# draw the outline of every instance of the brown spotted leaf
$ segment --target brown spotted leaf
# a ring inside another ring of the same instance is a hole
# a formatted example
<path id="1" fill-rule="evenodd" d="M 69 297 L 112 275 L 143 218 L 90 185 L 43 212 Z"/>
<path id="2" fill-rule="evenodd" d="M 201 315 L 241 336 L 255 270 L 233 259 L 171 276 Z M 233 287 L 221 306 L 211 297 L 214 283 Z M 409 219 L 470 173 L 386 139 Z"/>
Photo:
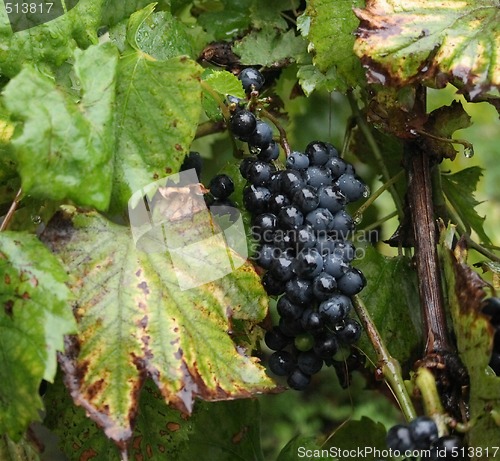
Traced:
<path id="1" fill-rule="evenodd" d="M 268 391 L 274 386 L 257 362 L 231 335 L 233 321 L 245 320 L 250 327 L 263 320 L 267 310 L 267 298 L 251 265 L 206 233 L 208 225 L 196 213 L 194 217 L 182 216 L 174 224 L 183 226 L 173 239 L 169 234 L 168 244 L 181 242 L 181 233 L 189 227 L 202 244 L 197 246 L 199 263 L 208 255 L 215 264 L 204 272 L 218 272 L 217 262 L 222 253 L 231 259 L 235 270 L 222 278 L 182 291 L 179 285 L 193 280 L 195 270 L 188 265 L 191 255 L 187 254 L 184 267 L 159 242 L 162 232 L 143 235 L 140 250 L 135 246 L 129 228 L 112 223 L 96 213 L 79 213 L 69 207 L 54 218 L 44 233 L 43 239 L 58 256 L 72 277 L 70 285 L 78 301 L 75 309 L 80 333 L 68 339 L 66 351 L 60 360 L 66 383 L 76 404 L 82 406 L 93 420 L 103 427 L 106 435 L 121 446 L 125 445 L 133 434 L 131 424 L 137 413 L 138 394 L 147 376 L 153 379 L 168 404 L 186 413 L 191 413 L 195 397 L 207 400 L 221 400 L 248 397 L 255 393 Z"/>
<path id="2" fill-rule="evenodd" d="M 440 252 L 444 270 L 451 315 L 460 358 L 467 368 L 470 379 L 470 419 L 475 422 L 468 433 L 468 442 L 471 447 L 481 447 L 485 449 L 499 443 L 499 428 L 496 422 L 500 413 L 500 380 L 488 365 L 492 352 L 494 330 L 487 316 L 481 313 L 482 304 L 486 294 L 485 290 L 486 284 L 465 262 L 466 253 L 463 241 L 459 241 L 454 252 L 450 250 L 451 243 L 453 239 L 453 229 L 449 229 L 443 236 Z M 472 459 L 485 459 L 480 456 Z"/>
<path id="3" fill-rule="evenodd" d="M 424 82 L 432 86 L 442 87 L 449 81 L 463 88 L 472 99 L 481 96 L 498 96 L 500 87 L 500 5 L 497 0 L 445 1 L 436 2 L 423 0 L 368 0 L 365 9 L 356 9 L 355 13 L 361 21 L 354 47 L 355 52 L 361 59 L 366 69 L 369 81 L 376 83 L 394 83 L 401 86 L 416 82 Z"/>

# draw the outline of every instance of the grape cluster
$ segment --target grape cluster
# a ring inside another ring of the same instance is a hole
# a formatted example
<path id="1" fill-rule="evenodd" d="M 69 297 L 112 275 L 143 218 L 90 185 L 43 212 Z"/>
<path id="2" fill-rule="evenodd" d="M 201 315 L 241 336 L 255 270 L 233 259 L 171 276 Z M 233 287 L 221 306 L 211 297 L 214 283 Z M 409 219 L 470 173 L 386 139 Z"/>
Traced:
<path id="1" fill-rule="evenodd" d="M 490 318 L 490 322 L 495 331 L 493 345 L 493 350 L 490 358 L 489 365 L 498 377 L 500 374 L 500 298 L 496 297 L 491 297 L 486 300 L 482 309 L 482 312 Z"/>
<path id="2" fill-rule="evenodd" d="M 434 421 L 428 417 L 422 416 L 414 419 L 408 425 L 400 424 L 393 426 L 388 432 L 386 440 L 388 448 L 399 451 L 403 456 L 406 451 L 427 450 L 426 454 L 430 453 L 430 456 L 426 456 L 425 459 L 436 460 L 461 460 L 461 450 L 462 446 L 459 436 L 450 435 L 439 437 L 438 429 Z"/>
<path id="3" fill-rule="evenodd" d="M 367 188 L 355 175 L 354 168 L 340 157 L 336 148 L 329 143 L 318 141 L 310 142 L 304 152 L 292 151 L 286 160 L 286 169 L 278 170 L 275 162 L 279 156 L 279 148 L 270 125 L 256 117 L 248 107 L 232 97 L 228 97 L 231 111 L 230 130 L 235 137 L 247 143 L 252 155 L 241 162 L 240 171 L 247 184 L 243 191 L 243 205 L 252 215 L 252 234 L 258 246 L 253 257 L 256 264 L 266 271 L 262 278 L 262 284 L 269 295 L 278 297 L 277 310 L 280 317 L 279 324 L 265 334 L 265 343 L 274 352 L 269 358 L 269 368 L 274 374 L 287 377 L 289 387 L 299 390 L 305 389 L 314 374 L 320 371 L 324 364 L 334 365 L 335 359 L 344 358 L 361 334 L 361 328 L 358 322 L 349 316 L 352 310 L 351 296 L 360 292 L 366 284 L 363 274 L 351 265 L 356 249 L 348 239 L 354 228 L 354 220 L 345 210 L 346 205 L 367 195 Z M 252 69 L 239 75 L 246 91 L 254 94 L 264 83 L 259 71 Z"/>

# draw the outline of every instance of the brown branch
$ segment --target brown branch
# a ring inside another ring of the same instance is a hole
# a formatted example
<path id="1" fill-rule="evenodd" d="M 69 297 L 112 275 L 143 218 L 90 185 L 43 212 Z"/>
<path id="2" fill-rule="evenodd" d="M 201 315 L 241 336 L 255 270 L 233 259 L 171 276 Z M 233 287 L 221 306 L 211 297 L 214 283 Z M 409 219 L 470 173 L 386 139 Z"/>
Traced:
<path id="1" fill-rule="evenodd" d="M 440 276 L 440 270 L 437 249 L 437 229 L 434 214 L 432 195 L 431 166 L 431 159 L 428 153 L 423 150 L 417 141 L 408 141 L 405 145 L 405 154 L 408 172 L 408 195 L 415 241 L 415 255 L 419 285 L 419 289 L 424 326 L 425 356 L 453 351 L 449 342 Z"/>

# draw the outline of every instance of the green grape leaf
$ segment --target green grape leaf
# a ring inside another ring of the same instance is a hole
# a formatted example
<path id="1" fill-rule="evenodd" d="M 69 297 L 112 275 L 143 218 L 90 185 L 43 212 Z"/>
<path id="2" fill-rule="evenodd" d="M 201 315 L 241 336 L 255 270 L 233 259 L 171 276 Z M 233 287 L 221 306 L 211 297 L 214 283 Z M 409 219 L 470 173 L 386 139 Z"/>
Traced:
<path id="1" fill-rule="evenodd" d="M 485 232 L 483 226 L 485 217 L 480 217 L 474 208 L 481 203 L 476 200 L 474 196 L 478 183 L 483 173 L 481 167 L 473 166 L 450 175 L 444 174 L 441 175 L 443 192 L 457 214 L 467 228 L 472 228 L 478 235 L 482 242 L 491 243 L 491 241 Z"/>
<path id="2" fill-rule="evenodd" d="M 292 30 L 283 33 L 269 26 L 265 26 L 262 30 L 252 32 L 233 45 L 233 51 L 240 56 L 242 65 L 260 65 L 270 67 L 279 67 L 294 61 L 302 54 L 306 53 L 306 43 L 302 37 L 296 36 Z"/>
<path id="3" fill-rule="evenodd" d="M 301 31 L 303 35 L 307 37 L 310 42 L 313 55 L 313 63 L 321 73 L 325 74 L 336 90 L 343 91 L 360 84 L 363 80 L 363 70 L 359 60 L 353 51 L 354 39 L 353 33 L 359 23 L 353 11 L 353 7 L 360 7 L 364 4 L 363 0 L 337 0 L 334 7 L 330 0 L 310 0 L 304 14 L 300 19 Z"/>
<path id="4" fill-rule="evenodd" d="M 325 461 L 331 460 L 330 451 L 326 447 L 324 452 L 321 452 L 322 448 L 316 439 L 317 438 L 299 435 L 293 438 L 285 445 L 278 456 L 277 461 L 288 461 L 297 459 L 301 459 Z"/>
<path id="5" fill-rule="evenodd" d="M 420 307 L 416 275 L 409 260 L 403 257 L 388 258 L 380 254 L 371 246 L 357 249 L 365 253 L 354 263 L 363 273 L 368 281 L 367 285 L 360 295 L 368 309 L 385 343 L 389 345 L 389 352 L 404 365 L 413 366 L 414 355 L 422 345 L 420 344 L 421 332 Z M 364 334 L 360 342 L 360 347 L 376 364 L 377 360 L 370 342 Z M 393 280 L 398 280 L 397 285 Z M 405 324 L 405 328 L 400 327 Z"/>
<path id="6" fill-rule="evenodd" d="M 251 6 L 253 0 L 238 0 L 238 2 L 231 0 L 214 0 L 216 1 L 204 3 L 204 11 L 198 17 L 198 23 L 212 36 L 217 40 L 227 40 L 241 33 L 250 27 L 251 17 L 249 13 Z"/>
<path id="7" fill-rule="evenodd" d="M 71 199 L 79 204 L 91 206 L 104 210 L 109 206 L 112 187 L 112 157 L 114 149 L 113 116 L 115 93 L 116 69 L 118 58 L 115 47 L 109 43 L 90 47 L 84 51 L 76 50 L 74 70 L 81 86 L 79 103 L 75 102 L 65 89 L 58 87 L 53 80 L 29 66 L 9 82 L 4 92 L 5 103 L 13 116 L 24 122 L 12 141 L 24 192 L 37 197 L 55 200 Z"/>
<path id="8" fill-rule="evenodd" d="M 471 118 L 464 109 L 461 103 L 457 101 L 453 101 L 449 106 L 443 106 L 431 112 L 425 126 L 426 131 L 437 137 L 451 139 L 454 132 L 461 129 L 471 126 Z M 427 147 L 430 152 L 439 152 L 439 155 L 445 158 L 454 159 L 457 153 L 457 150 L 452 143 L 445 142 L 429 137 L 423 137 Z"/>
<path id="9" fill-rule="evenodd" d="M 0 435 L 0 459 L 3 461 L 40 461 L 40 456 L 35 447 L 31 445 L 29 441 L 28 442 L 24 436 L 19 442 L 14 442 L 5 435 Z"/>
<path id="10" fill-rule="evenodd" d="M 11 78 L 21 71 L 23 65 L 31 63 L 41 70 L 47 67 L 54 69 L 61 65 L 72 56 L 76 48 L 85 49 L 98 41 L 96 32 L 99 26 L 102 6 L 104 0 L 82 0 L 73 8 L 62 16 L 48 22 L 29 29 L 14 33 L 11 28 L 8 17 L 4 8 L 0 8 L 0 41 L 2 45 L 0 52 L 0 72 L 4 75 Z"/>
<path id="11" fill-rule="evenodd" d="M 297 72 L 297 76 L 299 80 L 299 83 L 306 96 L 310 96 L 314 91 L 319 90 L 333 91 L 336 87 L 335 81 L 337 77 L 335 68 L 333 67 L 328 70 L 326 74 L 321 73 L 317 67 L 311 64 L 300 66 Z"/>
<path id="12" fill-rule="evenodd" d="M 151 377 L 160 390 L 166 402 L 185 413 L 191 413 L 194 399 L 217 400 L 246 397 L 273 389 L 275 384 L 266 376 L 257 359 L 248 356 L 246 351 L 230 333 L 232 320 L 245 320 L 254 326 L 265 317 L 267 309 L 267 297 L 252 266 L 226 246 L 220 234 L 213 233 L 210 216 L 201 211 L 185 214 L 188 204 L 179 189 L 180 197 L 162 210 L 163 201 L 157 205 L 162 213 L 172 213 L 172 228 L 154 227 L 135 245 L 129 228 L 113 224 L 94 212 L 80 214 L 70 208 L 55 216 L 44 232 L 43 239 L 59 257 L 71 275 L 70 285 L 78 300 L 76 312 L 80 333 L 68 341 L 65 353 L 60 362 L 65 375 L 65 381 L 76 404 L 82 406 L 93 420 L 103 427 L 106 435 L 118 444 L 125 444 L 132 436 L 131 421 L 137 413 L 138 394 L 147 376 Z M 200 267 L 211 266 L 203 272 L 219 273 L 222 278 L 201 285 L 194 283 L 191 289 L 180 290 L 184 282 L 198 282 Z M 232 266 L 221 267 L 229 256 Z M 168 234 L 168 252 L 165 238 Z"/>
<path id="13" fill-rule="evenodd" d="M 75 332 L 75 322 L 70 307 L 71 294 L 65 284 L 67 276 L 55 257 L 32 235 L 7 231 L 0 233 L 0 383 L 0 412 L 3 416 L 0 420 L 0 434 L 6 434 L 14 440 L 18 440 L 30 422 L 39 419 L 39 411 L 43 406 L 37 391 L 42 379 L 52 381 L 55 375 L 57 365 L 55 352 L 63 349 L 63 335 Z"/>
<path id="14" fill-rule="evenodd" d="M 467 439 L 469 446 L 486 448 L 491 447 L 493 441 L 499 442 L 498 414 L 500 416 L 500 379 L 488 366 L 492 350 L 494 330 L 487 317 L 481 312 L 485 291 L 486 283 L 480 278 L 478 274 L 465 264 L 466 253 L 463 241 L 459 241 L 454 251 L 449 250 L 453 239 L 454 231 L 452 227 L 442 233 L 439 253 L 444 271 L 451 316 L 460 358 L 468 370 L 470 381 L 470 396 L 469 401 L 470 417 L 474 422 L 467 434 Z"/>
<path id="15" fill-rule="evenodd" d="M 240 80 L 233 74 L 227 71 L 212 71 L 202 80 L 211 87 L 215 91 L 224 96 L 227 95 L 232 95 L 239 98 L 245 98 L 245 93 L 242 85 Z"/>
<path id="16" fill-rule="evenodd" d="M 108 26 L 114 26 L 130 16 L 136 11 L 147 8 L 149 4 L 157 5 L 159 9 L 169 9 L 170 2 L 167 0 L 160 0 L 154 4 L 149 0 L 128 0 L 125 2 L 121 0 L 106 0 L 101 1 L 102 5 L 101 18 L 101 23 Z"/>
<path id="17" fill-rule="evenodd" d="M 126 55 L 119 61 L 116 103 L 115 132 L 117 139 L 112 207 L 115 211 L 122 212 L 133 193 L 146 185 L 178 170 L 194 138 L 201 111 L 201 87 L 199 81 L 202 68 L 193 61 L 183 56 L 170 59 L 166 61 L 156 61 L 141 52 L 137 51 Z"/>
<path id="18" fill-rule="evenodd" d="M 354 47 L 355 52 L 361 59 L 366 69 L 368 80 L 373 83 L 392 84 L 402 86 L 423 81 L 431 86 L 442 87 L 449 81 L 462 88 L 473 99 L 477 97 L 491 94 L 498 96 L 500 87 L 500 65 L 498 41 L 500 34 L 500 9 L 496 0 L 474 0 L 459 3 L 452 1 L 436 3 L 420 0 L 409 3 L 404 0 L 368 0 L 365 9 L 356 9 L 356 14 L 361 21 Z"/>
<path id="19" fill-rule="evenodd" d="M 141 51 L 148 54 L 154 58 L 163 61 L 181 55 L 187 55 L 192 56 L 193 52 L 191 42 L 185 26 L 179 21 L 168 11 L 162 11 L 153 13 L 157 3 L 151 3 L 147 7 L 132 14 L 127 26 L 127 40 L 130 46 L 136 50 Z"/>
<path id="20" fill-rule="evenodd" d="M 211 459 L 223 461 L 233 461 L 238 454 L 240 459 L 262 460 L 262 454 L 260 450 L 259 415 L 258 402 L 250 399 L 224 402 L 199 402 L 188 419 L 180 412 L 166 405 L 161 394 L 151 381 L 147 381 L 141 392 L 139 403 L 139 410 L 134 426 L 134 432 L 127 450 L 129 459 L 174 459 L 180 461 L 199 459 Z M 92 454 L 92 461 L 107 461 L 118 457 L 117 448 L 85 414 L 84 410 L 73 405 L 70 397 L 60 379 L 49 390 L 45 398 L 47 402 L 47 413 L 45 424 L 59 436 L 63 452 L 77 459 L 81 459 Z M 212 421 L 218 421 L 215 426 Z"/>
<path id="21" fill-rule="evenodd" d="M 326 449 L 331 448 L 330 454 L 333 458 L 345 460 L 354 460 L 365 459 L 371 461 L 375 461 L 380 459 L 380 452 L 387 449 L 386 438 L 386 431 L 385 427 L 382 423 L 374 421 L 367 417 L 363 417 L 359 420 L 349 420 L 333 433 L 324 446 Z"/>
<path id="22" fill-rule="evenodd" d="M 271 2 L 267 0 L 253 0 L 250 15 L 252 24 L 257 30 L 268 26 L 273 27 L 282 31 L 288 29 L 288 24 L 281 12 L 288 11 L 288 12 L 299 7 L 299 1 L 295 0 L 275 0 Z"/>

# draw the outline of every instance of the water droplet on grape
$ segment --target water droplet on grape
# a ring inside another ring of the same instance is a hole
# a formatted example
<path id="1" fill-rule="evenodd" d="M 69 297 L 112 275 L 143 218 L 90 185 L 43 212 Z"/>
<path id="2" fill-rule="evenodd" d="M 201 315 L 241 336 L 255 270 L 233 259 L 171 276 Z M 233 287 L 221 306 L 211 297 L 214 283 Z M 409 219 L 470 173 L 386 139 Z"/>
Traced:
<path id="1" fill-rule="evenodd" d="M 366 184 L 364 187 L 363 194 L 362 194 L 364 198 L 365 198 L 369 197 L 371 192 L 368 186 Z"/>
<path id="2" fill-rule="evenodd" d="M 463 152 L 465 157 L 468 158 L 468 159 L 473 157 L 474 155 L 474 148 L 471 146 L 466 146 Z"/>
<path id="3" fill-rule="evenodd" d="M 42 223 L 42 220 L 41 216 L 37 215 L 31 215 L 31 221 L 36 225 L 38 225 Z"/>

